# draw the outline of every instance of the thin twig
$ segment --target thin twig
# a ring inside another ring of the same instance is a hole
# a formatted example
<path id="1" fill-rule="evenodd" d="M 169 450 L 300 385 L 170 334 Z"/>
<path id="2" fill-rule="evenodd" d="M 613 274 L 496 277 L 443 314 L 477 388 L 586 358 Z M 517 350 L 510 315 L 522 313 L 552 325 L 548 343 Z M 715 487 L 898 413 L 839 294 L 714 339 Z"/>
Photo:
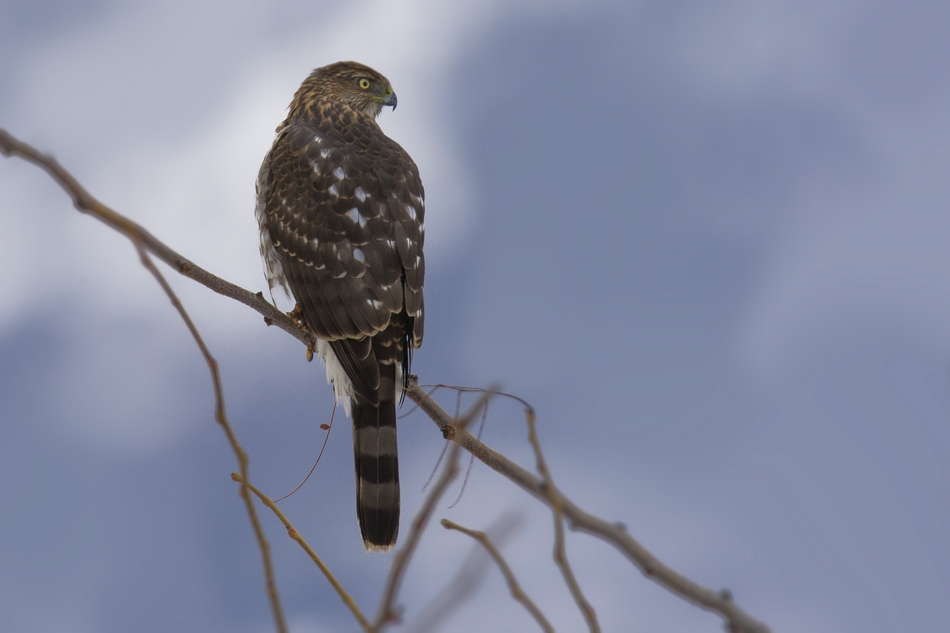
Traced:
<path id="1" fill-rule="evenodd" d="M 245 487 L 241 492 L 261 553 L 265 573 L 266 589 L 271 605 L 277 631 L 283 633 L 288 630 L 281 606 L 275 579 L 269 545 L 261 525 L 253 502 L 246 491 L 248 476 L 249 461 L 247 456 L 236 437 L 226 415 L 223 393 L 217 361 L 214 359 L 193 322 L 175 293 L 140 243 L 133 239 L 142 264 L 156 279 L 182 318 L 200 350 L 207 364 L 212 378 L 215 401 L 215 418 L 222 428 L 237 459 Z"/>
<path id="2" fill-rule="evenodd" d="M 452 385 L 441 383 L 436 384 L 431 384 L 418 385 L 422 388 L 432 388 L 427 393 L 431 398 L 437 390 L 442 388 L 457 391 L 461 393 L 478 392 L 485 392 L 486 388 Z M 527 409 L 534 411 L 534 407 L 524 399 L 516 395 L 498 390 L 493 392 L 495 396 L 503 397 L 511 399 L 520 403 Z"/>
<path id="3" fill-rule="evenodd" d="M 643 574 L 691 603 L 721 615 L 730 633 L 769 633 L 769 627 L 746 613 L 734 602 L 729 590 L 713 591 L 694 582 L 664 564 L 630 535 L 622 524 L 611 523 L 587 513 L 559 492 L 555 493 L 560 502 L 563 514 L 572 530 L 588 533 L 613 545 L 625 555 Z M 452 417 L 412 380 L 406 394 L 441 429 L 447 438 L 458 444 L 488 466 L 508 479 L 545 504 L 550 504 L 550 498 L 542 480 L 484 444 L 465 429 L 452 428 Z"/>
<path id="4" fill-rule="evenodd" d="M 467 487 L 474 464 L 475 458 L 470 454 L 467 467 L 458 495 L 453 503 L 449 505 L 449 509 L 454 508 L 462 499 Z M 485 426 L 489 410 L 487 406 L 482 410 L 479 422 L 476 437 L 480 439 Z M 461 390 L 459 393 L 461 397 Z"/>
<path id="5" fill-rule="evenodd" d="M 369 631 L 371 626 L 351 595 L 345 590 L 322 560 L 277 506 L 275 502 L 252 485 L 248 483 L 237 473 L 232 473 L 232 479 L 242 484 L 259 498 L 261 502 L 273 512 L 284 525 L 290 537 L 297 542 L 319 568 L 358 621 L 364 630 Z"/>
<path id="6" fill-rule="evenodd" d="M 434 596 L 429 601 L 405 627 L 404 633 L 420 633 L 444 630 L 443 623 L 466 602 L 472 599 L 493 564 L 486 550 L 477 543 L 473 543 L 468 554 L 451 580 L 440 584 L 440 591 Z M 489 526 L 485 533 L 500 549 L 510 538 L 521 523 L 521 515 L 506 513 Z M 448 447 L 454 444 L 446 443 Z"/>
<path id="7" fill-rule="evenodd" d="M 310 470 L 303 480 L 290 492 L 274 501 L 274 503 L 278 503 L 288 498 L 297 492 L 309 479 L 315 470 L 321 459 L 328 444 L 329 434 L 331 430 L 337 406 L 335 399 L 331 413 L 330 424 L 328 425 L 320 424 L 321 428 L 326 426 L 326 434 L 323 443 L 313 464 Z"/>
<path id="8" fill-rule="evenodd" d="M 442 474 L 426 498 L 413 522 L 408 536 L 402 548 L 395 554 L 386 583 L 378 612 L 372 628 L 373 632 L 380 631 L 389 624 L 399 620 L 399 615 L 393 605 L 409 562 L 439 500 L 443 495 L 448 486 L 458 473 L 458 464 L 459 444 L 453 444 L 450 448 Z M 485 407 L 492 396 L 492 392 L 486 392 L 472 407 L 462 419 L 449 422 L 450 427 L 464 431 L 465 427 Z"/>
<path id="9" fill-rule="evenodd" d="M 471 537 L 480 543 L 496 563 L 506 580 L 513 598 L 524 606 L 535 619 L 545 633 L 554 633 L 554 629 L 540 610 L 522 589 L 512 571 L 500 553 L 488 537 L 487 533 L 466 528 L 447 519 L 442 519 L 441 523 L 443 527 L 461 532 Z"/>
<path id="10" fill-rule="evenodd" d="M 600 627 L 594 610 L 584 596 L 567 558 L 564 539 L 563 520 L 563 513 L 560 494 L 554 484 L 543 456 L 536 430 L 534 411 L 525 408 L 525 415 L 528 427 L 528 439 L 534 451 L 539 473 L 553 511 L 555 539 L 553 555 L 555 561 L 558 566 L 573 597 L 587 623 L 591 633 L 600 633 Z"/>
<path id="11" fill-rule="evenodd" d="M 226 416 L 222 388 L 217 364 L 192 321 L 174 292 L 148 255 L 151 252 L 183 274 L 190 277 L 212 289 L 247 304 L 262 302 L 275 312 L 275 321 L 281 323 L 280 318 L 290 321 L 285 315 L 264 300 L 195 266 L 156 239 L 143 228 L 107 207 L 92 196 L 53 158 L 14 138 L 0 128 L 0 152 L 7 156 L 17 156 L 41 167 L 72 197 L 74 205 L 79 211 L 92 215 L 122 233 L 132 241 L 144 266 L 156 279 L 185 323 L 207 363 L 213 384 L 215 400 L 215 420 L 220 424 L 237 459 L 243 480 L 248 482 L 248 458 L 240 445 Z M 261 553 L 265 575 L 266 588 L 277 631 L 285 633 L 287 629 L 276 586 L 269 546 L 258 518 L 253 502 L 243 487 L 241 492 Z M 243 294 L 251 298 L 251 303 L 242 299 Z M 241 292 L 232 292 L 233 288 Z"/>

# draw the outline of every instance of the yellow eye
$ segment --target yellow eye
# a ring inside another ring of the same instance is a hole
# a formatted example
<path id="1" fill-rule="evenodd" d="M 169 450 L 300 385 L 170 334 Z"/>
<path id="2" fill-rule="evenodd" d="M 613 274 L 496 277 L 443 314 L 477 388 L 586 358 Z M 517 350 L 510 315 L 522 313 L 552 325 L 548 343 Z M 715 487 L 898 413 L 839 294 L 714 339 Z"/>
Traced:
<path id="1" fill-rule="evenodd" d="M 360 89 L 364 90 L 368 90 L 371 86 L 371 81 L 366 78 L 360 78 L 358 81 L 358 85 Z"/>

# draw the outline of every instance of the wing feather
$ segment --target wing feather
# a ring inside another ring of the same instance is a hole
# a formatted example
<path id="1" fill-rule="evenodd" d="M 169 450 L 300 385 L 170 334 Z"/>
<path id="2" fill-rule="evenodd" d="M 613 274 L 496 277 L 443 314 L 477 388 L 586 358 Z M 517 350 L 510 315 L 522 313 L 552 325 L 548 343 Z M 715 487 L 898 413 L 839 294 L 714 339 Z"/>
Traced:
<path id="1" fill-rule="evenodd" d="M 319 337 L 334 342 L 332 347 L 358 392 L 365 394 L 378 382 L 378 361 L 372 345 L 345 341 L 375 336 L 388 329 L 395 315 L 404 312 L 412 319 L 402 323 L 414 347 L 421 343 L 424 264 L 422 253 L 423 190 L 416 166 L 401 147 L 383 134 L 376 125 L 350 125 L 346 130 L 326 129 L 317 122 L 291 122 L 278 136 L 260 175 L 259 188 L 263 203 L 258 217 L 273 242 L 287 286 L 301 305 L 306 323 Z M 379 354 L 392 355 L 380 347 Z"/>

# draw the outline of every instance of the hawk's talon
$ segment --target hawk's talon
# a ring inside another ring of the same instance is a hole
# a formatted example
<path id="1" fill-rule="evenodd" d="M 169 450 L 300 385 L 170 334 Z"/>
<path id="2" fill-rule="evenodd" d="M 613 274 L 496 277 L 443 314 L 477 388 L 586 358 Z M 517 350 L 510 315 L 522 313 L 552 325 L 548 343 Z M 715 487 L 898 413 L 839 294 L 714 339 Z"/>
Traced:
<path id="1" fill-rule="evenodd" d="M 298 303 L 296 303 L 294 308 L 290 311 L 285 313 L 289 318 L 299 325 L 304 326 L 303 315 L 303 310 L 302 306 Z"/>

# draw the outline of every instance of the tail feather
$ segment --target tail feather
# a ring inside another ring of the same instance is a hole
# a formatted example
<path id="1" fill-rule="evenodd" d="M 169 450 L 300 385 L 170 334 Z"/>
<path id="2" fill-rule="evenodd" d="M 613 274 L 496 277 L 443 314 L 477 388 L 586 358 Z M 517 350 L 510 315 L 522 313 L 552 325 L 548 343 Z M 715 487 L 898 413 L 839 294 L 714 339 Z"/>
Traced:
<path id="1" fill-rule="evenodd" d="M 398 532 L 400 506 L 396 430 L 396 410 L 394 365 L 382 365 L 378 406 L 372 405 L 354 394 L 352 406 L 357 497 L 357 514 L 366 551 L 388 551 L 395 543 Z"/>

